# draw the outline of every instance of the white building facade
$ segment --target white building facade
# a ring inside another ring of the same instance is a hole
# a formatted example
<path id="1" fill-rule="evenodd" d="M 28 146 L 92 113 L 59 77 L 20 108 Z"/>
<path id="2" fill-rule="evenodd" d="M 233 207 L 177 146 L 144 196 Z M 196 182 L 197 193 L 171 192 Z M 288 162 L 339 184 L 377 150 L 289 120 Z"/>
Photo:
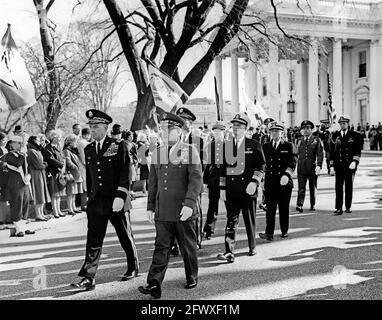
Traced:
<path id="1" fill-rule="evenodd" d="M 280 58 L 280 48 L 268 40 L 268 54 L 266 58 L 260 58 L 256 51 L 256 45 L 249 43 L 250 50 L 240 50 L 238 41 L 232 41 L 221 56 L 215 60 L 215 73 L 217 80 L 219 94 L 223 97 L 222 86 L 224 75 L 221 59 L 231 59 L 231 99 L 233 112 L 243 110 L 239 102 L 238 59 L 245 59 L 242 64 L 245 71 L 244 85 L 248 97 L 255 99 L 272 118 L 283 121 L 289 126 L 299 125 L 303 120 L 308 119 L 315 123 L 328 119 L 328 73 L 331 83 L 332 101 L 338 115 L 345 114 L 350 116 L 354 125 L 377 124 L 382 121 L 382 0 L 374 3 L 358 1 L 309 0 L 310 7 L 297 8 L 295 0 L 283 0 L 277 8 L 279 23 L 287 34 L 305 37 L 310 44 L 304 57 L 294 57 L 290 59 Z M 251 6 L 272 16 L 273 10 L 268 1 L 252 1 Z M 291 96 L 295 103 L 295 113 L 288 113 L 287 103 Z M 274 34 L 279 33 L 278 29 L 274 27 Z"/>

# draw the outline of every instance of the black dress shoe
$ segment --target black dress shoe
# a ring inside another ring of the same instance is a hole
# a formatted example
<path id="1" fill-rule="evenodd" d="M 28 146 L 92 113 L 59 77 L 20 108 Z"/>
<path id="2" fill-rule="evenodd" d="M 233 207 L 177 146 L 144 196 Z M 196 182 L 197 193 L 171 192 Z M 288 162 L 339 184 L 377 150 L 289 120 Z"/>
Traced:
<path id="1" fill-rule="evenodd" d="M 256 249 L 251 249 L 250 251 L 249 249 L 248 256 L 253 256 L 257 254 L 257 253 Z"/>
<path id="2" fill-rule="evenodd" d="M 184 287 L 186 289 L 191 289 L 196 287 L 197 285 L 197 281 L 195 280 L 191 282 L 187 282 Z"/>
<path id="3" fill-rule="evenodd" d="M 345 212 L 348 213 L 352 213 L 352 210 L 349 208 L 348 210 L 347 208 Z"/>
<path id="4" fill-rule="evenodd" d="M 315 211 L 315 207 L 313 206 L 311 206 L 310 211 Z"/>
<path id="5" fill-rule="evenodd" d="M 35 231 L 27 230 L 25 232 L 26 235 L 30 235 L 35 234 Z"/>
<path id="6" fill-rule="evenodd" d="M 151 295 L 153 298 L 157 299 L 161 298 L 161 288 L 159 285 L 153 284 L 149 284 L 145 286 L 141 286 L 137 289 L 142 293 L 147 295 Z"/>
<path id="7" fill-rule="evenodd" d="M 262 239 L 264 239 L 268 241 L 273 241 L 273 235 L 271 235 L 264 233 L 259 233 L 259 237 Z"/>
<path id="8" fill-rule="evenodd" d="M 296 211 L 300 212 L 301 214 L 303 211 L 303 207 L 301 206 L 296 206 Z"/>
<path id="9" fill-rule="evenodd" d="M 213 234 L 209 233 L 204 233 L 204 236 L 205 240 L 210 240 L 211 239 L 211 235 Z"/>
<path id="10" fill-rule="evenodd" d="M 20 231 L 21 232 L 16 233 L 16 228 L 10 228 L 10 237 L 24 237 L 24 232 Z"/>
<path id="11" fill-rule="evenodd" d="M 133 279 L 133 278 L 138 276 L 138 270 L 133 270 L 131 271 L 127 271 L 123 276 L 121 280 L 122 281 L 127 281 L 131 279 Z"/>
<path id="12" fill-rule="evenodd" d="M 170 255 L 174 256 L 175 257 L 179 256 L 179 251 L 178 246 L 172 246 L 170 250 Z"/>
<path id="13" fill-rule="evenodd" d="M 283 233 L 285 234 L 281 234 L 280 237 L 283 238 L 287 238 L 289 236 L 288 233 Z"/>
<path id="14" fill-rule="evenodd" d="M 226 261 L 229 263 L 233 263 L 235 259 L 233 253 L 219 253 L 217 257 L 219 260 Z"/>
<path id="15" fill-rule="evenodd" d="M 337 209 L 335 210 L 333 215 L 335 216 L 340 215 L 344 214 L 343 213 L 342 209 Z"/>
<path id="16" fill-rule="evenodd" d="M 66 213 L 71 216 L 75 216 L 77 213 L 74 211 L 69 211 L 71 212 Z"/>
<path id="17" fill-rule="evenodd" d="M 69 286 L 78 288 L 82 289 L 85 289 L 86 291 L 90 291 L 95 289 L 95 280 L 90 278 L 86 278 L 85 276 L 80 282 L 76 283 L 73 283 Z"/>

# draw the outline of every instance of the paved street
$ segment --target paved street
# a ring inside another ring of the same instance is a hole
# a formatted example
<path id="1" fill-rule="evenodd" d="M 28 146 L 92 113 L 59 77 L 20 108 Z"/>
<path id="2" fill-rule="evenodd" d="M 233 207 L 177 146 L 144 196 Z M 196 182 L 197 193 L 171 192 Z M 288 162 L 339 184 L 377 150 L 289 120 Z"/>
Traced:
<path id="1" fill-rule="evenodd" d="M 244 225 L 241 218 L 235 264 L 227 264 L 216 259 L 216 255 L 224 250 L 225 213 L 221 211 L 216 235 L 210 240 L 203 242 L 203 247 L 199 252 L 199 286 L 192 290 L 183 290 L 185 279 L 182 258 L 172 258 L 167 273 L 163 287 L 162 299 L 347 299 L 382 299 L 382 200 L 382 157 L 369 154 L 362 157 L 360 167 L 355 179 L 353 213 L 337 217 L 332 216 L 334 205 L 334 176 L 322 175 L 318 181 L 318 195 L 317 212 L 309 212 L 309 201 L 305 203 L 304 214 L 295 213 L 297 184 L 296 180 L 291 204 L 290 237 L 283 241 L 279 236 L 280 232 L 276 223 L 275 241 L 270 244 L 258 238 L 256 256 L 248 258 Z M 141 276 L 128 282 L 120 282 L 119 278 L 125 271 L 125 257 L 110 223 L 104 245 L 103 253 L 97 276 L 97 289 L 92 292 L 78 292 L 67 285 L 75 279 L 84 257 L 86 234 L 86 214 L 80 214 L 74 217 L 66 217 L 45 222 L 30 222 L 31 229 L 37 229 L 36 234 L 22 238 L 9 238 L 9 230 L 0 231 L 0 299 L 147 299 L 137 291 L 137 287 L 144 284 L 151 259 L 155 234 L 154 226 L 145 221 L 146 198 L 139 198 L 133 202 L 132 225 L 140 259 Z M 257 234 L 265 230 L 265 213 L 259 209 L 257 217 Z M 206 213 L 207 197 L 204 193 L 203 204 Z"/>

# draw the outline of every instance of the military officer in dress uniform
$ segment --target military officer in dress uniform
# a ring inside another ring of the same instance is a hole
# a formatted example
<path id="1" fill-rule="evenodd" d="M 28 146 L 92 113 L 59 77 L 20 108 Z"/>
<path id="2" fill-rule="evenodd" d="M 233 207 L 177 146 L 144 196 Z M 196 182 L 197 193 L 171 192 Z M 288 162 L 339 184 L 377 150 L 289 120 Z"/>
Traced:
<path id="1" fill-rule="evenodd" d="M 256 210 L 257 190 L 262 178 L 265 161 L 260 143 L 253 139 L 250 139 L 245 136 L 246 130 L 250 122 L 248 116 L 244 113 L 239 113 L 230 121 L 233 125 L 233 139 L 225 142 L 224 161 L 225 171 L 220 184 L 221 190 L 221 198 L 226 201 L 227 217 L 227 222 L 225 232 L 225 252 L 218 255 L 218 260 L 224 260 L 231 263 L 234 262 L 235 237 L 239 220 L 239 214 L 242 212 L 247 234 L 249 250 L 248 255 L 252 256 L 256 254 L 256 245 L 255 236 L 256 226 L 255 222 L 256 214 Z"/>
<path id="2" fill-rule="evenodd" d="M 182 141 L 182 128 L 185 120 L 174 114 L 165 112 L 161 115 L 160 128 L 163 145 L 153 152 L 150 170 L 147 209 L 148 220 L 152 223 L 155 219 L 156 237 L 152 263 L 148 272 L 147 285 L 138 287 L 141 293 L 150 295 L 155 298 L 161 298 L 161 288 L 169 260 L 169 256 L 174 237 L 177 241 L 183 258 L 186 276 L 185 289 L 196 288 L 198 277 L 197 238 L 195 221 L 197 214 L 197 201 L 202 188 L 202 170 L 199 156 L 195 147 Z"/>
<path id="3" fill-rule="evenodd" d="M 183 133 L 183 141 L 188 144 L 194 145 L 200 157 L 202 167 L 202 171 L 204 168 L 204 156 L 203 152 L 204 148 L 204 141 L 202 137 L 195 135 L 192 125 L 195 120 L 196 120 L 196 116 L 188 109 L 184 107 L 180 107 L 175 113 L 184 120 L 184 125 L 182 129 Z M 202 195 L 200 193 L 199 199 L 197 205 L 197 209 L 198 213 L 196 221 L 195 219 L 196 224 L 196 228 L 198 240 L 198 245 L 200 249 L 201 247 L 203 231 L 203 219 L 201 203 L 201 199 Z M 172 251 L 174 252 L 174 248 Z"/>
<path id="4" fill-rule="evenodd" d="M 91 290 L 95 289 L 95 277 L 101 255 L 102 247 L 109 219 L 115 229 L 118 237 L 127 258 L 127 270 L 121 279 L 124 281 L 131 279 L 138 275 L 138 259 L 130 224 L 127 222 L 124 210 L 124 204 L 129 192 L 129 176 L 130 160 L 126 143 L 121 140 L 114 139 L 107 136 L 108 125 L 112 122 L 112 118 L 102 111 L 91 109 L 86 112 L 93 142 L 89 144 L 85 147 L 86 170 L 86 177 L 88 197 L 87 208 L 88 227 L 86 248 L 85 261 L 78 275 L 83 278 L 77 283 L 72 283 L 71 286 L 87 290 Z"/>
<path id="5" fill-rule="evenodd" d="M 220 178 L 223 174 L 224 167 L 223 166 L 224 151 L 223 147 L 224 143 L 224 132 L 226 127 L 223 121 L 218 121 L 212 126 L 213 140 L 206 146 L 206 166 L 203 175 L 203 182 L 208 188 L 208 194 L 209 200 L 206 221 L 203 230 L 205 239 L 210 239 L 211 235 L 214 234 L 216 221 L 218 216 L 218 211 L 220 195 L 220 186 L 219 188 Z"/>
<path id="6" fill-rule="evenodd" d="M 343 212 L 343 186 L 345 183 L 345 208 L 347 213 L 351 213 L 353 186 L 354 177 L 361 157 L 362 138 L 360 134 L 354 131 L 349 130 L 350 117 L 344 115 L 339 118 L 338 123 L 340 124 L 341 130 L 336 132 L 332 135 L 330 153 L 330 166 L 334 167 L 335 175 L 335 183 L 336 195 L 334 215 L 341 215 Z"/>
<path id="7" fill-rule="evenodd" d="M 323 159 L 323 147 L 321 139 L 317 136 L 313 135 L 312 132 L 314 125 L 310 120 L 304 120 L 301 124 L 300 128 L 302 132 L 303 136 L 297 140 L 296 145 L 298 160 L 297 172 L 298 176 L 298 193 L 296 210 L 302 213 L 305 196 L 306 182 L 309 181 L 310 199 L 310 210 L 313 211 L 315 210 L 316 197 L 317 179 L 322 167 Z"/>
<path id="8" fill-rule="evenodd" d="M 264 188 L 266 203 L 266 228 L 265 233 L 260 233 L 259 237 L 272 242 L 274 232 L 276 211 L 278 205 L 279 211 L 280 226 L 281 232 L 281 238 L 288 238 L 289 220 L 289 207 L 293 185 L 292 175 L 296 165 L 296 160 L 292 144 L 282 138 L 283 133 L 285 129 L 284 123 L 278 121 L 270 122 L 269 128 L 272 136 L 272 141 L 264 144 L 263 149 L 266 162 Z"/>
<path id="9" fill-rule="evenodd" d="M 274 119 L 270 117 L 269 117 L 264 120 L 265 129 L 265 133 L 262 137 L 260 142 L 262 146 L 266 143 L 270 141 L 271 141 L 271 135 L 269 129 L 269 124 L 274 121 Z"/>

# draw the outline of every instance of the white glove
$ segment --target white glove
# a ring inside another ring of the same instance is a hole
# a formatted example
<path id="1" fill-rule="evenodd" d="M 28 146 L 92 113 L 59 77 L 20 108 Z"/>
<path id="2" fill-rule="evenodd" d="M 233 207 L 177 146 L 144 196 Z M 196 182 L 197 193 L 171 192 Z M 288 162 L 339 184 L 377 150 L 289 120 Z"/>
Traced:
<path id="1" fill-rule="evenodd" d="M 185 221 L 192 216 L 193 210 L 192 208 L 185 206 L 183 206 L 181 211 L 180 214 L 180 219 L 181 221 Z"/>
<path id="2" fill-rule="evenodd" d="M 226 190 L 221 190 L 220 193 L 220 199 L 224 201 L 226 201 Z"/>
<path id="3" fill-rule="evenodd" d="M 124 200 L 122 198 L 116 197 L 113 202 L 113 204 L 112 208 L 113 212 L 120 212 L 124 207 Z"/>
<path id="4" fill-rule="evenodd" d="M 285 175 L 284 174 L 281 178 L 280 183 L 280 185 L 284 186 L 287 185 L 288 181 L 289 181 L 289 177 Z"/>
<path id="5" fill-rule="evenodd" d="M 203 192 L 207 192 L 208 188 L 208 185 L 207 184 L 203 184 Z"/>
<path id="6" fill-rule="evenodd" d="M 150 223 L 154 223 L 154 215 L 155 215 L 154 211 L 150 210 L 147 210 L 146 215 L 147 213 L 147 219 Z"/>
<path id="7" fill-rule="evenodd" d="M 356 162 L 354 161 L 353 160 L 349 166 L 349 169 L 354 170 L 356 169 Z"/>
<path id="8" fill-rule="evenodd" d="M 335 171 L 333 167 L 330 167 L 329 169 L 329 173 L 332 177 L 335 173 Z"/>
<path id="9" fill-rule="evenodd" d="M 320 175 L 321 168 L 318 166 L 316 166 L 315 170 L 315 174 L 318 175 Z"/>
<path id="10" fill-rule="evenodd" d="M 257 188 L 257 184 L 254 182 L 250 182 L 247 187 L 246 189 L 246 193 L 251 196 L 255 194 Z"/>

